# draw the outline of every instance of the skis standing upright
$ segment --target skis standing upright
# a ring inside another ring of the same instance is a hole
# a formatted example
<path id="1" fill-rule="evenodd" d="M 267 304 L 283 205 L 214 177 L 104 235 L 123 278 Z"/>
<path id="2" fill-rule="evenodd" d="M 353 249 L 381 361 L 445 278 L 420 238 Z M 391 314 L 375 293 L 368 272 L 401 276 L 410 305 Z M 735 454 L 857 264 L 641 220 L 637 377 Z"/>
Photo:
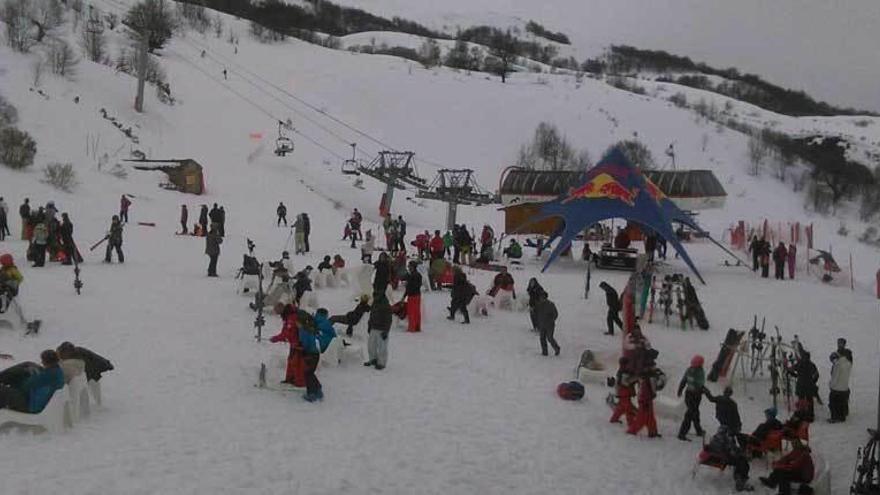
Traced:
<path id="1" fill-rule="evenodd" d="M 649 302 L 648 319 L 648 323 L 652 323 L 655 304 L 656 288 L 655 281 L 656 277 L 652 275 L 651 278 L 650 297 Z"/>

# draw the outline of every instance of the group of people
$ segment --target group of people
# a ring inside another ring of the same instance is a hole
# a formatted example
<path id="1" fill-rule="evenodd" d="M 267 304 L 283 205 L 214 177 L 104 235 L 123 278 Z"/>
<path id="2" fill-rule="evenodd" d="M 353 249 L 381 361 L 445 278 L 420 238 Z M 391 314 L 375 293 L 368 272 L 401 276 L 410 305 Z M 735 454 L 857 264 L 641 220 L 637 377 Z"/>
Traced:
<path id="1" fill-rule="evenodd" d="M 200 206 L 198 219 L 193 224 L 191 233 L 188 227 L 189 217 L 189 210 L 186 204 L 181 205 L 179 221 L 182 230 L 177 235 L 190 235 L 198 237 L 206 237 L 210 231 L 211 228 L 215 228 L 219 237 L 225 237 L 226 213 L 225 207 L 214 203 L 210 209 L 205 203 Z"/>
<path id="2" fill-rule="evenodd" d="M 46 205 L 33 209 L 28 198 L 25 198 L 19 209 L 22 226 L 20 239 L 28 241 L 27 259 L 32 262 L 32 267 L 44 267 L 47 260 L 60 262 L 69 265 L 75 261 L 80 262 L 82 258 L 73 239 L 74 227 L 67 212 L 60 214 L 53 201 L 48 201 Z M 4 215 L 6 219 L 0 227 L 0 229 L 8 233 L 8 216 Z M 0 210 L 7 211 L 9 207 L 0 199 Z"/>
<path id="3" fill-rule="evenodd" d="M 88 381 L 99 381 L 103 373 L 115 369 L 110 361 L 86 348 L 75 346 L 69 342 L 64 342 L 55 350 L 51 349 L 43 351 L 40 356 L 40 364 L 28 361 L 22 362 L 0 371 L 0 409 L 6 408 L 20 412 L 36 414 L 42 411 L 48 403 L 54 393 L 62 388 L 74 378 L 84 373 Z"/>
<path id="4" fill-rule="evenodd" d="M 311 224 L 310 219 L 307 213 L 303 212 L 297 215 L 291 227 L 293 230 L 292 234 L 294 237 L 294 254 L 305 254 L 310 252 L 310 244 L 309 240 L 311 229 Z M 276 208 L 276 213 L 277 217 L 276 226 L 280 227 L 282 222 L 286 228 L 288 226 L 287 213 L 287 208 L 282 201 Z"/>
<path id="5" fill-rule="evenodd" d="M 786 264 L 788 267 L 788 279 L 794 279 L 796 270 L 797 248 L 795 244 L 791 243 L 786 247 L 785 243 L 780 241 L 775 249 L 771 245 L 766 239 L 753 236 L 748 247 L 748 252 L 752 254 L 753 271 L 757 272 L 760 268 L 762 278 L 768 278 L 771 259 L 774 266 L 774 277 L 778 280 L 785 280 Z"/>

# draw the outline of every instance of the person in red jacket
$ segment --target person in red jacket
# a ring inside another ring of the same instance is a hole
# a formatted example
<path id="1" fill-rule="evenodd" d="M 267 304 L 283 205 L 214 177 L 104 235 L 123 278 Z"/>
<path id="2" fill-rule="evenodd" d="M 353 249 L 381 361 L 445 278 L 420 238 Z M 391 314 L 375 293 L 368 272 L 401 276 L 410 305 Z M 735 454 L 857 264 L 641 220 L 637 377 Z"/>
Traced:
<path id="1" fill-rule="evenodd" d="M 619 368 L 616 377 L 615 384 L 618 401 L 609 422 L 614 423 L 619 423 L 622 416 L 626 418 L 626 422 L 628 427 L 634 423 L 636 415 L 636 410 L 631 401 L 632 396 L 635 395 L 634 378 L 629 371 L 629 359 L 622 356 L 619 360 Z"/>
<path id="2" fill-rule="evenodd" d="M 418 253 L 419 259 L 429 259 L 429 253 L 430 235 L 427 230 L 422 233 L 417 234 L 415 240 L 411 243 L 417 249 Z"/>
<path id="3" fill-rule="evenodd" d="M 131 203 L 126 194 L 122 194 L 120 201 L 120 212 L 119 217 L 121 222 L 128 223 L 128 213 Z"/>
<path id="4" fill-rule="evenodd" d="M 638 403 L 638 409 L 634 423 L 630 423 L 627 433 L 633 435 L 637 435 L 641 429 L 647 427 L 649 438 L 657 438 L 661 437 L 657 430 L 656 418 L 654 413 L 653 402 L 656 394 L 650 371 L 644 370 L 639 379 L 639 387 L 637 399 Z"/>
<path id="5" fill-rule="evenodd" d="M 270 338 L 270 342 L 288 342 L 290 346 L 285 377 L 282 383 L 287 383 L 297 387 L 305 387 L 305 365 L 303 349 L 299 339 L 297 320 L 297 309 L 295 305 L 278 303 L 275 307 L 275 312 L 281 316 L 283 324 L 281 331 L 276 335 Z"/>
<path id="6" fill-rule="evenodd" d="M 435 230 L 434 236 L 431 240 L 429 246 L 430 247 L 431 259 L 443 258 L 445 248 L 444 243 L 439 230 Z"/>
<path id="7" fill-rule="evenodd" d="M 778 488 L 779 495 L 791 495 L 791 483 L 803 483 L 808 484 L 813 481 L 814 473 L 814 466 L 809 447 L 803 444 L 798 438 L 792 440 L 793 450 L 777 461 L 772 464 L 773 469 L 768 477 L 759 477 L 760 482 L 770 488 Z"/>

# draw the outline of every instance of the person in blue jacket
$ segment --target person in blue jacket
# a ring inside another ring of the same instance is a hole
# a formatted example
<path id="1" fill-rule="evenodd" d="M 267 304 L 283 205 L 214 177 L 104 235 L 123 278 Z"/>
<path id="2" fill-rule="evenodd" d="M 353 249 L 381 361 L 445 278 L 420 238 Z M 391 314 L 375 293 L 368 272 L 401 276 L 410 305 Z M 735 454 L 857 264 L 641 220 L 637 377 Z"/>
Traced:
<path id="1" fill-rule="evenodd" d="M 7 408 L 21 412 L 37 414 L 43 410 L 56 390 L 60 390 L 64 385 L 63 373 L 59 365 L 59 359 L 57 353 L 53 350 L 46 350 L 41 353 L 42 368 L 34 367 L 31 375 L 20 382 L 18 386 L 0 385 L 0 409 Z"/>
<path id="2" fill-rule="evenodd" d="M 320 359 L 321 348 L 318 339 L 317 316 L 312 318 L 310 314 L 308 318 L 298 318 L 298 336 L 303 349 L 303 358 L 305 366 L 305 371 L 306 393 L 303 397 L 307 402 L 314 402 L 323 398 L 322 386 L 316 376 L 315 372 Z"/>
<path id="3" fill-rule="evenodd" d="M 315 314 L 315 324 L 317 331 L 317 339 L 320 346 L 321 353 L 326 351 L 333 339 L 337 337 L 333 324 L 330 320 L 328 310 L 325 308 L 319 308 Z"/>

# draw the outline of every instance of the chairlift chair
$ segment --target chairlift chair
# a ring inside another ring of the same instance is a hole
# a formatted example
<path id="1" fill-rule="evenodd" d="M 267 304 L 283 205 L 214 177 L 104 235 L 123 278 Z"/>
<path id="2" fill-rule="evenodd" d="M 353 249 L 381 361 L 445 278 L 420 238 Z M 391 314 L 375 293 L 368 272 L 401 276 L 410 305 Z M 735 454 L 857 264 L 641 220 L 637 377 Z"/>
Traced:
<path id="1" fill-rule="evenodd" d="M 282 121 L 278 121 L 278 137 L 276 141 L 275 155 L 283 157 L 288 153 L 292 153 L 294 150 L 294 143 L 289 137 L 285 136 L 283 132 L 283 128 L 285 125 Z"/>
<path id="2" fill-rule="evenodd" d="M 345 175 L 352 175 L 359 176 L 360 173 L 356 159 L 356 142 L 351 144 L 353 151 L 351 159 L 347 159 L 343 161 L 341 171 Z"/>

